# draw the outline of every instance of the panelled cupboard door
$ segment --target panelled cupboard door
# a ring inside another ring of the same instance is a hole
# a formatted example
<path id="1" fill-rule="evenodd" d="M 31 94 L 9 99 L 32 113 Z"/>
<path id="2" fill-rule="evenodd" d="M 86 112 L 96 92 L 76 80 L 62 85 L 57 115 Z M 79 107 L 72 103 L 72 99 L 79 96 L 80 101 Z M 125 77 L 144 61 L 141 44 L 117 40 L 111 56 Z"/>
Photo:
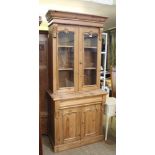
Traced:
<path id="1" fill-rule="evenodd" d="M 57 88 L 58 92 L 64 92 L 77 91 L 78 83 L 78 43 L 78 29 L 76 26 L 58 25 L 57 36 L 57 52 L 56 56 L 57 62 Z"/>
<path id="2" fill-rule="evenodd" d="M 79 89 L 82 90 L 89 90 L 96 89 L 100 87 L 100 83 L 99 79 L 100 75 L 100 66 L 101 64 L 100 57 L 101 51 L 100 53 L 101 47 L 99 36 L 99 30 L 98 28 L 80 27 L 79 30 L 79 69 Z"/>
<path id="3" fill-rule="evenodd" d="M 102 111 L 101 104 L 96 104 L 98 105 L 93 105 L 84 107 L 82 111 L 82 126 L 81 131 L 82 129 L 81 133 L 82 131 L 81 135 L 82 133 L 82 138 L 88 138 L 86 137 L 96 136 L 101 134 L 101 125 L 102 127 L 101 122 L 102 122 L 101 113 Z"/>
<path id="4" fill-rule="evenodd" d="M 80 120 L 81 116 L 80 113 L 80 109 L 78 108 L 68 108 L 70 109 L 66 109 L 62 110 L 62 127 L 63 133 L 62 131 L 63 135 L 62 133 L 63 139 L 63 143 L 66 143 L 75 141 L 80 140 L 81 137 L 80 132 L 80 124 L 81 124 Z"/>

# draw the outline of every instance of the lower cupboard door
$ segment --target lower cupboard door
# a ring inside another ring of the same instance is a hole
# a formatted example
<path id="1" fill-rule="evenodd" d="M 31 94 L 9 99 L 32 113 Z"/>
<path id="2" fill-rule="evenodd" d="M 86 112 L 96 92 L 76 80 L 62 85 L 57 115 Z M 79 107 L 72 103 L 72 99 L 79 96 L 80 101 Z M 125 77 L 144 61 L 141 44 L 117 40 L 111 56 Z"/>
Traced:
<path id="1" fill-rule="evenodd" d="M 80 112 L 79 108 L 70 108 L 72 109 L 67 109 L 63 110 L 62 117 L 62 129 L 63 133 L 62 131 L 63 135 L 62 133 L 63 138 L 63 142 L 66 143 L 75 141 L 80 140 L 81 136 L 80 131 L 81 126 L 80 123 L 81 117 L 80 119 L 81 114 L 80 116 Z"/>
<path id="2" fill-rule="evenodd" d="M 102 113 L 101 108 L 101 104 L 97 104 L 99 105 L 95 105 L 87 106 L 83 108 L 82 117 L 82 137 L 84 138 L 100 135 L 102 127 L 101 120 L 102 122 L 101 117 Z"/>

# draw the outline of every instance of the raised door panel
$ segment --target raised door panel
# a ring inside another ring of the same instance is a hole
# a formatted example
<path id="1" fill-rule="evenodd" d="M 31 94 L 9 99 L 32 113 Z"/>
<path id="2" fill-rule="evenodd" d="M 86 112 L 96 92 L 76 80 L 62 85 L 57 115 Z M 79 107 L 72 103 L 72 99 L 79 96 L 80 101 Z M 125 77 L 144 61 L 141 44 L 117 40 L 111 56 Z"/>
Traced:
<path id="1" fill-rule="evenodd" d="M 84 107 L 82 111 L 82 125 L 83 125 L 81 129 L 82 131 L 82 137 L 85 138 L 92 136 L 96 136 L 100 134 L 101 132 L 101 104 L 96 104 L 98 105 L 93 105 Z"/>
<path id="2" fill-rule="evenodd" d="M 99 38 L 99 30 L 98 28 L 94 28 L 80 27 L 79 30 L 79 41 L 80 39 L 79 47 L 80 45 L 79 52 L 79 70 L 80 68 L 79 77 L 79 89 L 82 90 L 90 90 L 99 88 L 100 83 L 99 79 L 100 75 L 100 59 L 101 42 Z"/>
<path id="3" fill-rule="evenodd" d="M 58 25 L 57 40 L 57 52 L 56 56 L 57 64 L 56 68 L 57 70 L 57 88 L 58 92 L 64 92 L 77 91 L 78 83 L 78 78 L 77 74 L 78 70 L 78 59 L 77 55 L 78 49 L 78 29 L 76 26 Z"/>
<path id="4" fill-rule="evenodd" d="M 80 114 L 78 108 L 76 109 L 71 109 L 63 110 L 63 136 L 64 143 L 72 141 L 76 141 L 76 140 L 80 139 Z"/>
<path id="5" fill-rule="evenodd" d="M 56 128 L 56 137 L 58 137 L 57 139 L 58 144 L 61 144 L 75 141 L 80 140 L 81 136 L 80 131 L 81 124 L 80 126 L 81 121 L 79 120 L 81 120 L 81 116 L 79 108 L 69 108 L 71 109 L 67 109 L 61 110 L 59 117 L 57 120 L 56 125 L 57 123 L 58 128 Z M 59 134 L 58 132 L 59 130 Z"/>
<path id="6" fill-rule="evenodd" d="M 81 120 L 80 122 L 81 117 L 79 108 L 70 108 L 72 109 L 67 109 L 63 110 L 62 115 L 62 127 L 63 142 L 66 143 L 75 141 L 80 140 L 80 126 L 81 126 L 80 124 Z"/>

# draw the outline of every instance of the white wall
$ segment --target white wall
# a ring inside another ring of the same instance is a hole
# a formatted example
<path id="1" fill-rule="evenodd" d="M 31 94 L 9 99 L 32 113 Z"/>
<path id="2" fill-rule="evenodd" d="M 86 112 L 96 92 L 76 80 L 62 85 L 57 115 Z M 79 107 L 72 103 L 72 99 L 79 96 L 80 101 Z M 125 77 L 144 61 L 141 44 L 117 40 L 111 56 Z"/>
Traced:
<path id="1" fill-rule="evenodd" d="M 104 16 L 108 17 L 108 19 L 105 24 L 105 30 L 111 28 L 116 27 L 116 6 L 114 5 L 104 5 L 100 3 L 97 3 L 91 2 L 95 0 L 91 0 L 87 1 L 81 0 L 46 0 L 40 0 L 39 3 L 39 15 L 44 16 L 49 9 L 51 9 L 63 11 L 75 12 L 82 13 L 92 14 L 97 15 Z M 109 0 L 112 1 L 114 0 Z"/>
<path id="2" fill-rule="evenodd" d="M 104 4 L 113 5 L 115 0 L 85 0 L 83 1 L 87 1 L 94 2 Z"/>

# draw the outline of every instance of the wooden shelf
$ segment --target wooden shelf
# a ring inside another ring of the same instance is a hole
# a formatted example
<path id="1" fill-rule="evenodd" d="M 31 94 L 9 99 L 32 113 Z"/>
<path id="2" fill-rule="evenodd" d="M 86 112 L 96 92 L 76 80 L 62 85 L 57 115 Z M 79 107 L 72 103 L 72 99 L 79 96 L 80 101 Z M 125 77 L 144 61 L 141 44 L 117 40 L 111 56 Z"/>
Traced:
<path id="1" fill-rule="evenodd" d="M 89 69 L 97 69 L 94 67 L 87 67 L 83 68 L 88 70 Z"/>
<path id="2" fill-rule="evenodd" d="M 58 45 L 59 48 L 73 48 L 74 46 L 62 45 Z"/>
<path id="3" fill-rule="evenodd" d="M 86 48 L 97 49 L 97 47 L 94 47 L 92 46 L 93 47 L 89 46 L 91 47 L 88 46 L 83 47 Z"/>
<path id="4" fill-rule="evenodd" d="M 59 71 L 72 70 L 74 69 L 72 68 L 59 68 Z"/>

